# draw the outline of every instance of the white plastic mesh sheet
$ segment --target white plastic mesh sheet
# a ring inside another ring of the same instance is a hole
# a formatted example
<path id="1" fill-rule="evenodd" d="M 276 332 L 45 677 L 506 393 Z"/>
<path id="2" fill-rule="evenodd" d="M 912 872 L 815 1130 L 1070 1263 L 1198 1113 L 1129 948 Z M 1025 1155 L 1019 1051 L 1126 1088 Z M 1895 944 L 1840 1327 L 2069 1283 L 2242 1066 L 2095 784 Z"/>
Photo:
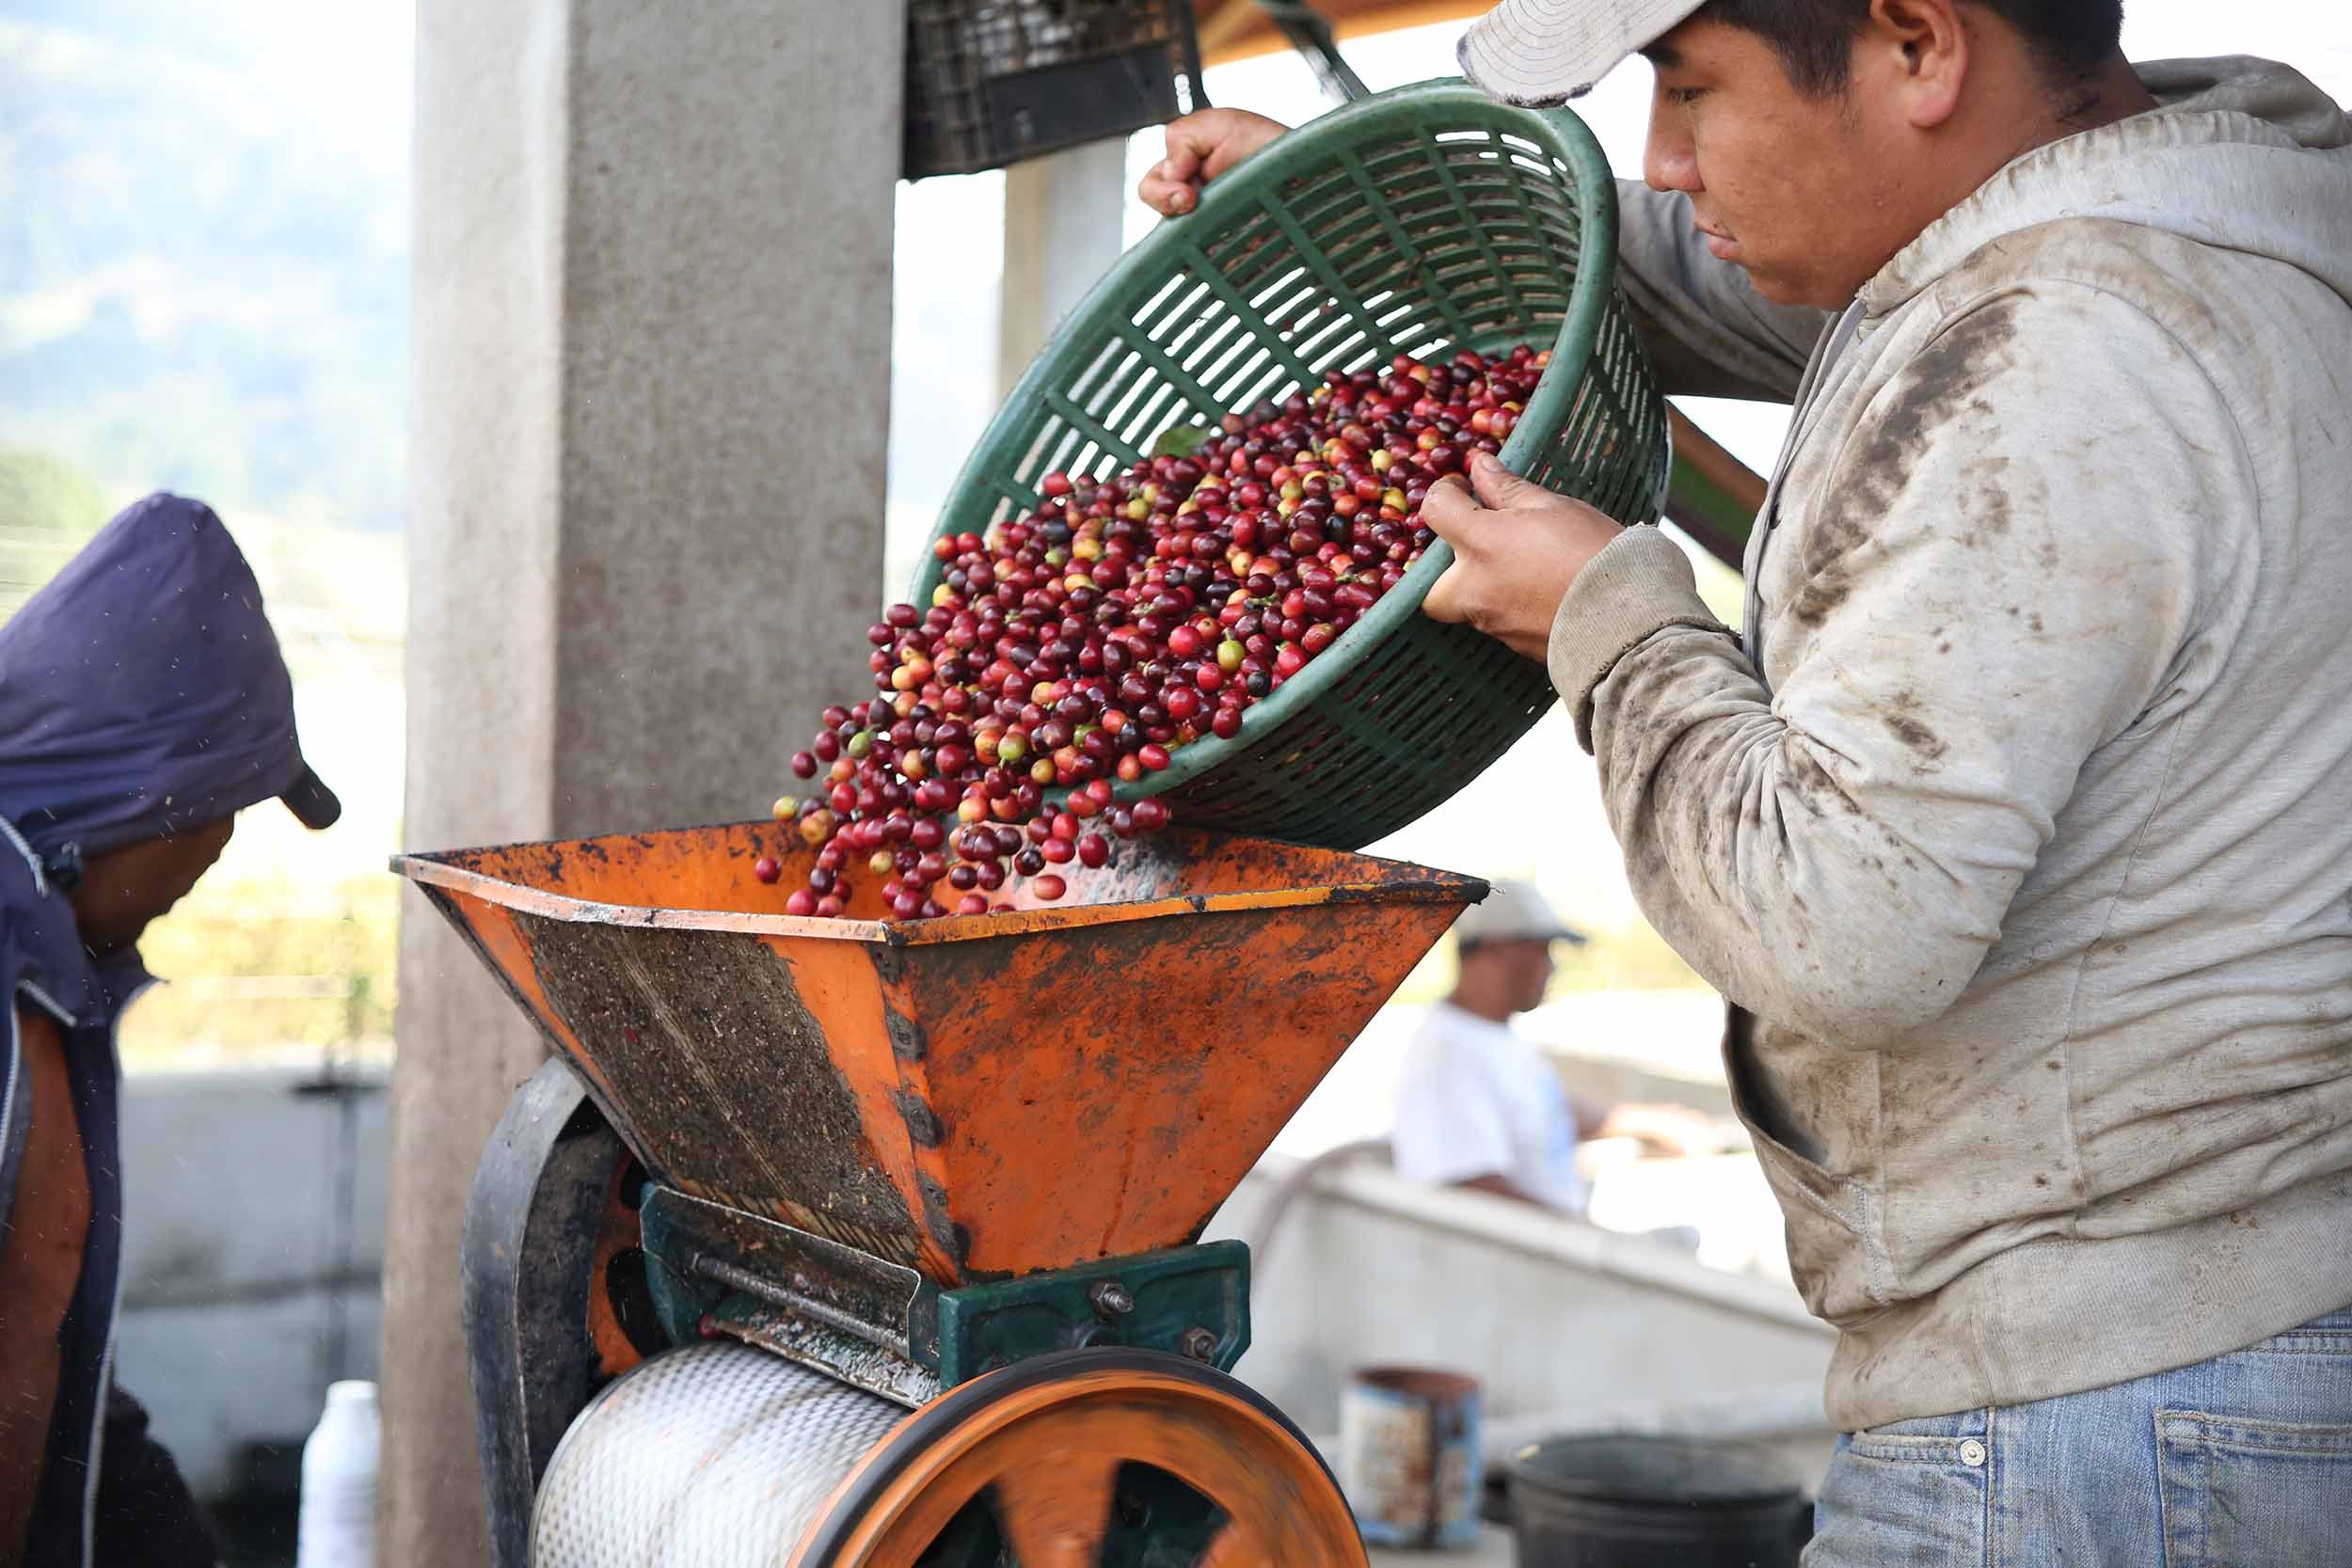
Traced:
<path id="1" fill-rule="evenodd" d="M 575 1420 L 549 1463 L 534 1509 L 530 1562 L 541 1568 L 780 1568 L 842 1476 L 907 1413 L 901 1407 L 752 1346 L 715 1340 L 663 1354 L 612 1383 Z"/>

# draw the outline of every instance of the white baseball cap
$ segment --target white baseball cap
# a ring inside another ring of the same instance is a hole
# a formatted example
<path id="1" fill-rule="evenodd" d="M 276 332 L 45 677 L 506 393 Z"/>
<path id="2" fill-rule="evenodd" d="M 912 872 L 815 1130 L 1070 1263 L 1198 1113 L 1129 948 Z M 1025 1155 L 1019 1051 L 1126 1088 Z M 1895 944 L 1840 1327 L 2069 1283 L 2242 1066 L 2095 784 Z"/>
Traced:
<path id="1" fill-rule="evenodd" d="M 1706 0 L 1504 0 L 1466 32 L 1456 50 L 1463 74 L 1492 97 L 1519 107 L 1550 107 L 1585 94 L 1624 59 L 1659 40 L 1701 8 Z"/>
<path id="2" fill-rule="evenodd" d="M 1538 890 L 1528 882 L 1509 879 L 1494 879 L 1485 901 L 1468 907 L 1452 927 L 1458 942 L 1465 946 L 1489 942 L 1521 940 L 1563 940 L 1581 944 L 1587 939 L 1563 923 Z"/>

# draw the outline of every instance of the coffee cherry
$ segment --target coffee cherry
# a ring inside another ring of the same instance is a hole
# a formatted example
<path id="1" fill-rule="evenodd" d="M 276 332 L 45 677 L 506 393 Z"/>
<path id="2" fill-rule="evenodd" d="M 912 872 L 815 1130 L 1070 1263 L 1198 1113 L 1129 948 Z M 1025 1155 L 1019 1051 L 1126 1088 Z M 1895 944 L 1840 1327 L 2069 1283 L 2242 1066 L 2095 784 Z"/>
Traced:
<path id="1" fill-rule="evenodd" d="M 1046 865 L 1107 865 L 1113 841 L 1167 826 L 1165 801 L 1114 802 L 1113 784 L 1141 785 L 1185 745 L 1243 736 L 1246 711 L 1337 643 L 1435 542 L 1417 514 L 1431 485 L 1480 451 L 1498 451 L 1532 398 L 1549 357 L 1525 345 L 1490 357 L 1465 351 L 1442 365 L 1399 354 L 1383 370 L 1336 372 L 1284 400 L 1219 418 L 1194 455 L 1160 456 L 1095 479 L 1057 469 L 1037 477 L 1037 506 L 931 542 L 942 582 L 922 604 L 893 604 L 866 634 L 875 695 L 831 705 L 790 769 L 820 792 L 776 800 L 770 814 L 818 852 L 807 891 L 820 913 L 843 910 L 850 867 L 882 879 L 882 908 L 901 920 L 981 911 L 1010 873 L 1031 879 L 1041 900 L 1067 891 Z M 1017 826 L 1045 812 L 1049 791 L 1068 792 L 1033 845 Z"/>

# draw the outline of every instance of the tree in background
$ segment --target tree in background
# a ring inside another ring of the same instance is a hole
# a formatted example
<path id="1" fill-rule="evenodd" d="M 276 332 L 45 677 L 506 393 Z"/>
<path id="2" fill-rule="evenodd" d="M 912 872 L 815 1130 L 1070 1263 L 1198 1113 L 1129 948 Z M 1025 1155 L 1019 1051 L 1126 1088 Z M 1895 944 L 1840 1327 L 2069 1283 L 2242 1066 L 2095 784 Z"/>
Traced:
<path id="1" fill-rule="evenodd" d="M 124 1018 L 121 1045 L 130 1070 L 215 1065 L 239 1060 L 336 1059 L 347 1064 L 389 1057 L 400 884 L 388 874 L 323 888 L 285 877 L 201 887 L 150 931 L 140 949 L 150 969 L 167 981 L 143 998 Z"/>
<path id="2" fill-rule="evenodd" d="M 96 485 L 77 469 L 46 452 L 20 448 L 0 448 L 0 621 L 6 621 L 33 592 L 49 580 L 106 520 L 105 504 Z"/>
<path id="3" fill-rule="evenodd" d="M 407 305 L 405 56 L 362 59 L 321 53 L 345 24 L 380 35 L 403 3 L 336 8 L 220 7 L 182 0 L 75 0 L 0 8 L 0 433 L 81 467 L 111 497 L 166 489 L 201 499 L 232 519 L 256 515 L 395 531 L 404 515 Z"/>

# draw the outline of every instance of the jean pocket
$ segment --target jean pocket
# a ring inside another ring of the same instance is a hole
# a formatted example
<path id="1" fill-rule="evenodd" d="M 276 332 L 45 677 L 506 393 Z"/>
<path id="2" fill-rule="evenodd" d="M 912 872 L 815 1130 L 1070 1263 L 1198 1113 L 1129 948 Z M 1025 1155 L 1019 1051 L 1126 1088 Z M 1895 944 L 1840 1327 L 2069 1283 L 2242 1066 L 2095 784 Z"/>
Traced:
<path id="1" fill-rule="evenodd" d="M 1978 1412 L 1899 1421 L 1850 1434 L 1846 1450 L 1861 1458 L 1890 1463 L 1941 1465 L 1962 1469 L 1980 1469 L 1989 1462 L 1987 1412 Z"/>
<path id="2" fill-rule="evenodd" d="M 1842 1441 L 1820 1490 L 1817 1533 L 1802 1560 L 1805 1568 L 1960 1568 L 1985 1563 L 1988 1551 L 1989 1465 L 1982 1414 L 1900 1422 L 1852 1434 Z"/>
<path id="3" fill-rule="evenodd" d="M 2352 1561 L 2352 1425 L 2265 1421 L 2169 1409 L 2156 1412 L 2167 1568 L 2340 1568 Z"/>

